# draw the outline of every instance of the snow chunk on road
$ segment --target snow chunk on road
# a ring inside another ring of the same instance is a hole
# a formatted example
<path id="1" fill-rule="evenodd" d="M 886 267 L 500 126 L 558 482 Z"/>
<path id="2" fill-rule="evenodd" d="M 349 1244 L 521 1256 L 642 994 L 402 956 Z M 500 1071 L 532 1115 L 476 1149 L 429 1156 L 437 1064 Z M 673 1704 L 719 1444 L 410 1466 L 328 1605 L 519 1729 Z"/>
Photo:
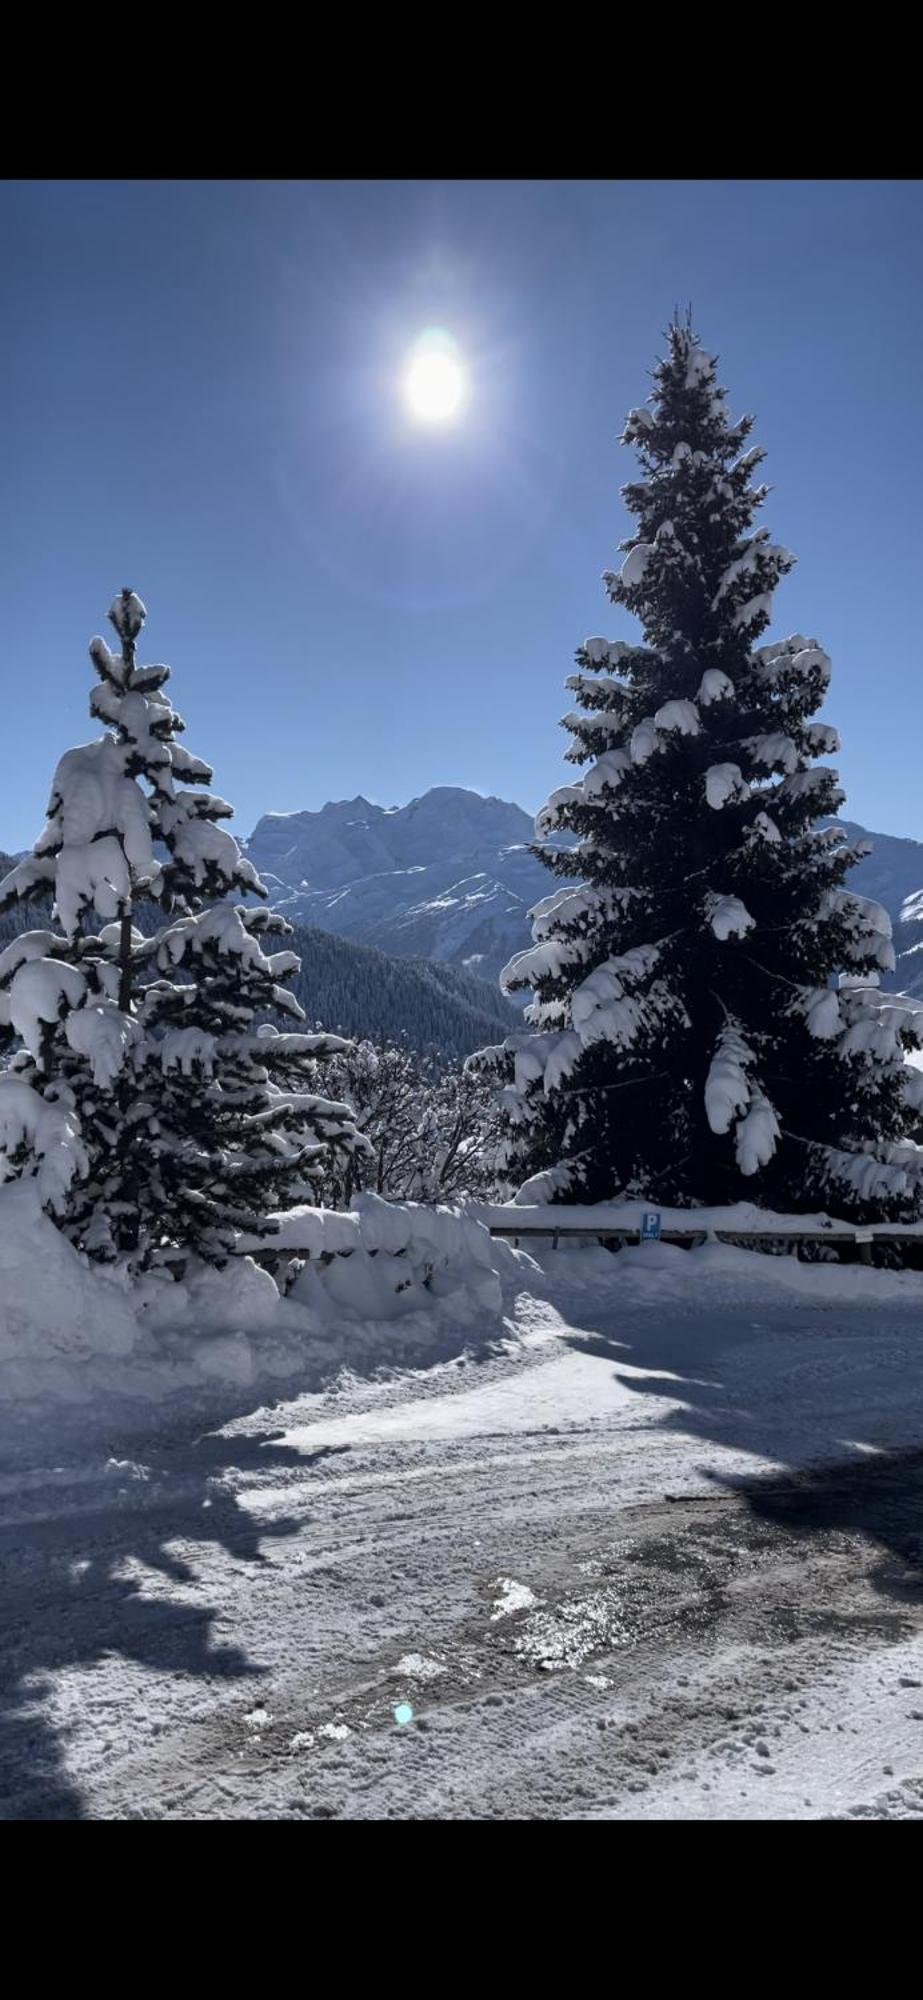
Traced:
<path id="1" fill-rule="evenodd" d="M 418 1653 L 410 1653 L 402 1657 L 392 1671 L 392 1677 L 410 1678 L 422 1681 L 432 1680 L 446 1673 L 447 1667 L 439 1661 Z"/>
<path id="2" fill-rule="evenodd" d="M 515 1650 L 522 1657 L 546 1672 L 574 1671 L 595 1654 L 624 1642 L 627 1634 L 616 1591 L 610 1588 L 598 1591 L 585 1598 L 565 1602 L 553 1610 L 539 1612 L 529 1620 L 515 1642 Z"/>
<path id="3" fill-rule="evenodd" d="M 529 1587 L 512 1579 L 499 1577 L 496 1582 L 502 1594 L 493 1600 L 495 1607 L 491 1615 L 491 1622 L 495 1622 L 516 1612 L 536 1605 L 537 1599 Z"/>

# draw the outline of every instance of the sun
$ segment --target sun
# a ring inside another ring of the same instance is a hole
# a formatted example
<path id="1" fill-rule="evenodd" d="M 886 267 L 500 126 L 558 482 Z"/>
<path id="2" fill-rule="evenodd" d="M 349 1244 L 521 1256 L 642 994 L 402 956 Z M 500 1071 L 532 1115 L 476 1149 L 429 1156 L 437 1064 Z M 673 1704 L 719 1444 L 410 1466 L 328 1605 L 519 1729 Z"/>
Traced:
<path id="1" fill-rule="evenodd" d="M 450 334 L 440 329 L 426 329 L 415 341 L 407 360 L 402 383 L 404 400 L 411 415 L 419 424 L 443 425 L 457 418 L 464 404 L 467 386 L 464 366 L 456 343 Z"/>

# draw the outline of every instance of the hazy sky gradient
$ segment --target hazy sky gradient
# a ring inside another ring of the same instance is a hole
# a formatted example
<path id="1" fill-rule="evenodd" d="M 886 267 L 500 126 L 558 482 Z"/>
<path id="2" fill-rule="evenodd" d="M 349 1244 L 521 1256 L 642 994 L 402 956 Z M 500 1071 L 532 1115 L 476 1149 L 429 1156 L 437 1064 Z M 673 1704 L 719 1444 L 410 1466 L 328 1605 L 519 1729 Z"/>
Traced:
<path id="1" fill-rule="evenodd" d="M 438 784 L 465 784 L 534 806 L 567 775 L 560 729 L 574 647 L 590 632 L 629 637 L 638 627 L 608 607 L 600 577 L 630 525 L 618 493 L 636 461 L 617 441 L 627 409 L 642 400 L 672 305 L 690 300 L 735 411 L 754 410 L 772 492 L 762 518 L 800 561 L 777 595 L 774 632 L 815 634 L 834 657 L 828 714 L 841 730 L 848 814 L 877 829 L 921 837 L 921 545 L 923 183 L 44 183 L 0 187 L 0 231 L 6 294 L 0 330 L 3 718 L 0 846 L 22 847 L 40 831 L 53 763 L 67 746 L 90 738 L 88 644 L 118 586 L 133 585 L 150 608 L 142 657 L 169 660 L 190 748 L 214 762 L 216 787 L 234 802 L 241 834 L 266 810 L 298 809 L 360 792 L 389 805 Z M 449 327 L 468 356 L 472 391 L 467 419 L 450 432 L 414 430 L 396 392 L 404 354 L 422 326 Z"/>

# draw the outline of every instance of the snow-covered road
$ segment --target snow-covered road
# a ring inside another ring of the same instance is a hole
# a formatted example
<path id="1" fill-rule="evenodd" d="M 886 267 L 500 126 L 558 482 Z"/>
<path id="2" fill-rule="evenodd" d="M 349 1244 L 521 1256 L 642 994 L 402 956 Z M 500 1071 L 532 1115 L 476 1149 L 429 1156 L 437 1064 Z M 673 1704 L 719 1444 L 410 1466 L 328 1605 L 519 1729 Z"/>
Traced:
<path id="1" fill-rule="evenodd" d="M 348 1382 L 195 1434 L 162 1411 L 144 1435 L 113 1418 L 103 1445 L 41 1437 L 0 1481 L 0 1816 L 573 1817 L 923 1815 L 923 1278 L 790 1265 L 716 1247 L 694 1255 L 653 1245 L 649 1252 L 560 1251 L 508 1278 L 507 1342 L 388 1382 Z"/>

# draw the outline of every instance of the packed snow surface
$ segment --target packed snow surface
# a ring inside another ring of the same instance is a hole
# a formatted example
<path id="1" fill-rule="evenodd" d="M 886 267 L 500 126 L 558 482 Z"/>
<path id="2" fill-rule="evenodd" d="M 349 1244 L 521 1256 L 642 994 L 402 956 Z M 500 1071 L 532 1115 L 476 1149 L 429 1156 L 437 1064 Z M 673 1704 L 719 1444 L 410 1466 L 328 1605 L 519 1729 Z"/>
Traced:
<path id="1" fill-rule="evenodd" d="M 19 1186 L 0 1190 L 0 1288 L 5 1364 L 33 1368 L 33 1398 L 0 1403 L 0 1814 L 17 1817 L 566 1817 L 923 1817 L 923 1462 L 890 1455 L 923 1448 L 923 1275 L 773 1258 L 712 1242 L 693 1252 L 654 1242 L 611 1253 L 592 1245 L 527 1254 L 495 1241 L 487 1270 L 501 1303 L 491 1312 L 463 1287 L 402 1318 L 374 1324 L 335 1303 L 311 1325 L 248 1263 L 172 1290 L 143 1338 L 124 1286 L 81 1263 Z M 58 1313 L 56 1373 L 37 1381 L 37 1355 L 50 1370 L 51 1308 Z M 93 1394 L 74 1395 L 81 1366 Z"/>

